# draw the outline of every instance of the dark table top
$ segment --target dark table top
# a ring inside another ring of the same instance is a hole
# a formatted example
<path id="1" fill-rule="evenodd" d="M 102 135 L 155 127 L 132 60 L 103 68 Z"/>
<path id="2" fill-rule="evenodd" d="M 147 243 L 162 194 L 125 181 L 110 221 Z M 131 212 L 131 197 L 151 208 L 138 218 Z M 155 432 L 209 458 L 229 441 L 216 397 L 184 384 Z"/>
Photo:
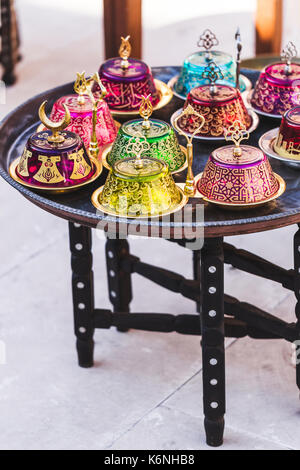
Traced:
<path id="1" fill-rule="evenodd" d="M 47 99 L 50 107 L 58 97 L 72 92 L 73 83 L 70 83 L 45 92 L 32 98 L 20 106 L 3 119 L 0 129 L 0 173 L 3 178 L 33 203 L 45 210 L 65 219 L 92 227 L 99 226 L 107 231 L 107 222 L 117 222 L 116 229 L 123 232 L 138 233 L 140 228 L 157 233 L 166 230 L 167 238 L 176 238 L 180 236 L 187 238 L 201 237 L 203 228 L 207 237 L 214 237 L 250 233 L 272 229 L 300 222 L 300 171 L 288 167 L 279 161 L 272 159 L 271 163 L 274 171 L 282 176 L 287 184 L 286 192 L 277 200 L 251 210 L 225 210 L 196 198 L 190 199 L 190 205 L 188 211 L 190 217 L 182 221 L 178 219 L 180 212 L 175 216 L 158 218 L 150 220 L 117 218 L 106 216 L 95 209 L 90 200 L 93 191 L 103 184 L 108 172 L 104 170 L 100 178 L 93 183 L 74 192 L 58 195 L 43 193 L 26 188 L 14 181 L 8 174 L 9 163 L 21 155 L 27 138 L 35 129 L 38 123 L 37 110 L 42 101 Z M 209 155 L 213 149 L 224 144 L 223 142 L 209 142 L 194 140 L 194 158 L 193 169 L 195 176 L 202 171 Z M 250 135 L 249 144 L 258 146 L 258 139 L 264 132 L 279 125 L 279 120 L 261 117 L 257 130 Z M 153 117 L 159 118 L 169 122 L 171 114 L 183 105 L 183 101 L 174 96 L 170 103 L 164 108 L 153 113 Z M 155 77 L 167 82 L 173 76 L 179 73 L 179 67 L 157 67 L 152 69 Z M 245 69 L 241 71 L 254 83 L 259 75 L 257 71 Z M 196 218 L 196 208 L 204 205 L 204 221 Z M 185 172 L 181 175 L 174 175 L 177 182 L 185 181 Z M 184 145 L 186 141 L 180 136 L 180 143 Z"/>

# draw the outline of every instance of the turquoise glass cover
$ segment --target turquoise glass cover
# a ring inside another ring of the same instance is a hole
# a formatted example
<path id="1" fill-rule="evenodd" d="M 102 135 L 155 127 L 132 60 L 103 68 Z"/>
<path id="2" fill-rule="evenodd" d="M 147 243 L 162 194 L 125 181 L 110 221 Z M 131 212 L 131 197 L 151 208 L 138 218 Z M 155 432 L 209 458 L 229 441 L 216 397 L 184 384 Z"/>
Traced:
<path id="1" fill-rule="evenodd" d="M 204 85 L 209 84 L 209 80 L 201 77 L 205 69 L 212 60 L 220 69 L 224 77 L 222 80 L 217 80 L 217 83 L 224 84 L 230 86 L 235 87 L 236 73 L 236 65 L 231 56 L 228 54 L 218 51 L 212 51 L 208 52 L 204 51 L 199 51 L 187 57 L 184 62 L 180 75 L 174 87 L 175 92 L 186 97 L 193 88 Z M 245 91 L 246 86 L 242 78 L 240 78 L 240 88 L 241 92 Z"/>

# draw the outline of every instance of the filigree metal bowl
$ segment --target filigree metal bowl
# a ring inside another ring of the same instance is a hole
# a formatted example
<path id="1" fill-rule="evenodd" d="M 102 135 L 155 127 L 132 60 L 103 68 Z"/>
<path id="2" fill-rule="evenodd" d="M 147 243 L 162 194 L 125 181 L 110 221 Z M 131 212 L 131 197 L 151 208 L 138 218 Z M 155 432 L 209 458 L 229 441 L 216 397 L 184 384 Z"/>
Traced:
<path id="1" fill-rule="evenodd" d="M 207 201 L 224 206 L 231 207 L 249 207 L 270 201 L 281 195 L 285 189 L 284 181 L 280 177 L 274 173 L 268 160 L 261 150 L 251 146 L 245 145 L 241 146 L 241 156 L 234 156 L 233 152 L 235 147 L 231 145 L 219 148 L 212 152 L 202 174 L 197 183 L 197 188 L 199 192 Z"/>
<path id="2" fill-rule="evenodd" d="M 176 173 L 186 168 L 186 153 L 185 148 L 180 146 L 175 133 L 171 126 L 165 122 L 160 120 L 152 119 L 148 121 L 149 125 L 148 129 L 143 128 L 143 119 L 134 119 L 123 124 L 119 131 L 115 141 L 110 149 L 104 153 L 103 164 L 109 167 L 113 166 L 116 162 L 130 156 L 126 150 L 129 140 L 136 135 L 144 135 L 149 145 L 149 150 L 142 155 L 152 158 L 156 158 L 165 162 L 168 166 L 171 173 Z"/>
<path id="3" fill-rule="evenodd" d="M 98 189 L 93 195 L 92 201 L 96 208 L 106 213 L 114 215 L 134 218 L 139 217 L 152 217 L 174 212 L 183 206 L 188 201 L 182 191 L 175 183 L 166 164 L 160 160 L 156 159 L 151 159 L 146 157 L 142 159 L 142 166 L 137 168 L 135 158 L 127 158 L 116 162 L 111 170 L 103 187 Z"/>

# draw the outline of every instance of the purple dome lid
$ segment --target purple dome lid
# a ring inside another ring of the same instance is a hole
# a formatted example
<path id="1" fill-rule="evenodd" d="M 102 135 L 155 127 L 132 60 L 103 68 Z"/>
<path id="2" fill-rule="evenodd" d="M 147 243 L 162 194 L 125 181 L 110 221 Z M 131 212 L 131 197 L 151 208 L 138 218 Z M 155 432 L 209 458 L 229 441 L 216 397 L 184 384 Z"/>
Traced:
<path id="1" fill-rule="evenodd" d="M 121 66 L 122 58 L 114 58 L 108 60 L 101 65 L 99 72 L 100 78 L 104 78 L 110 81 L 117 81 L 132 82 L 141 80 L 147 77 L 151 73 L 150 69 L 146 63 L 140 60 L 130 58 L 128 59 L 129 65 L 127 69 L 123 69 Z"/>

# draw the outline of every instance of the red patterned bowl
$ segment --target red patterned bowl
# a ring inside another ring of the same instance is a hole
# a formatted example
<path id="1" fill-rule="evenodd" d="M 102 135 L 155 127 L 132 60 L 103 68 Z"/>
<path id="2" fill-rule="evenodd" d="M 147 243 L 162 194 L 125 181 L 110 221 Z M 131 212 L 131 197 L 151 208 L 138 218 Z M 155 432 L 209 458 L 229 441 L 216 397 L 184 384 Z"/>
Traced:
<path id="1" fill-rule="evenodd" d="M 286 64 L 282 63 L 276 63 L 268 66 L 263 69 L 255 86 L 251 99 L 251 106 L 259 112 L 271 115 L 278 116 L 282 115 L 288 110 L 295 106 L 300 104 L 300 64 L 294 63 L 290 65 L 291 71 L 290 75 L 286 75 Z"/>
<path id="2" fill-rule="evenodd" d="M 61 121 L 65 113 L 63 105 L 67 105 L 71 116 L 71 122 L 67 128 L 69 130 L 79 135 L 82 139 L 86 147 L 88 149 L 92 135 L 92 104 L 91 100 L 88 96 L 84 96 L 84 102 L 82 105 L 78 100 L 78 95 L 72 93 L 71 95 L 63 96 L 54 103 L 51 114 L 51 119 L 55 122 Z M 106 102 L 102 100 L 98 103 L 97 114 L 96 134 L 99 147 L 112 143 L 115 139 L 117 134 L 117 129 Z"/>
<path id="3" fill-rule="evenodd" d="M 242 151 L 240 156 L 234 156 L 233 152 L 235 148 L 232 144 L 214 150 L 210 156 L 203 173 L 197 183 L 197 188 L 199 192 L 207 201 L 229 207 L 240 206 L 246 207 L 269 201 L 280 195 L 285 190 L 285 185 L 282 179 L 273 173 L 271 166 L 267 158 L 260 149 L 245 144 L 240 147 Z"/>
<path id="4" fill-rule="evenodd" d="M 248 130 L 252 123 L 251 117 L 248 113 L 239 90 L 226 85 L 215 85 L 216 92 L 213 96 L 211 93 L 211 88 L 208 84 L 192 89 L 186 100 L 184 107 L 185 108 L 190 104 L 193 108 L 205 118 L 205 122 L 199 133 L 195 135 L 206 137 L 224 137 L 226 129 L 230 127 L 234 121 L 239 120 L 242 125 Z M 184 116 L 179 120 L 178 124 L 182 130 L 191 134 L 193 133 L 200 123 L 196 116 Z"/>
<path id="5" fill-rule="evenodd" d="M 280 127 L 279 132 L 274 144 L 274 150 L 281 156 L 300 160 L 300 105 L 287 111 L 282 118 Z"/>

